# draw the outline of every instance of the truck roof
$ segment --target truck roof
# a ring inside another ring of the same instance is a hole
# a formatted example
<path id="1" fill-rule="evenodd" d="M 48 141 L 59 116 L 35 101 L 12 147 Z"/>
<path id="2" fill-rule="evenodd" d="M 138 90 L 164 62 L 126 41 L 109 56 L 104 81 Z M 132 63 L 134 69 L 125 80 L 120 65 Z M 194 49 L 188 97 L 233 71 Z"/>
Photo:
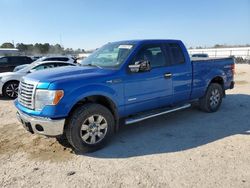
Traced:
<path id="1" fill-rule="evenodd" d="M 135 40 L 130 40 L 116 41 L 117 42 L 121 42 L 133 44 L 139 43 L 150 42 L 171 42 L 180 43 L 181 41 L 182 40 L 170 39 L 137 39 Z"/>

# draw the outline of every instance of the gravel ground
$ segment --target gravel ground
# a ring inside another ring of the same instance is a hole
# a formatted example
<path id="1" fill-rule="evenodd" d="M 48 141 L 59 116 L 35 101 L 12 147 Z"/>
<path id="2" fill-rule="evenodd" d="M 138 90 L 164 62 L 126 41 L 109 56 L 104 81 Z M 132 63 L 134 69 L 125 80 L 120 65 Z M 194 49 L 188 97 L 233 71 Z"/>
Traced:
<path id="1" fill-rule="evenodd" d="M 99 151 L 89 154 L 77 154 L 64 144 L 64 146 L 60 144 L 54 139 L 36 135 L 32 135 L 25 131 L 15 118 L 15 110 L 13 106 L 13 101 L 0 97 L 0 187 L 108 187 L 221 187 L 250 187 L 250 65 L 237 65 L 236 88 L 227 92 L 227 96 L 224 100 L 220 110 L 216 113 L 209 114 L 201 112 L 194 107 L 189 109 L 166 115 L 121 128 L 107 147 Z"/>

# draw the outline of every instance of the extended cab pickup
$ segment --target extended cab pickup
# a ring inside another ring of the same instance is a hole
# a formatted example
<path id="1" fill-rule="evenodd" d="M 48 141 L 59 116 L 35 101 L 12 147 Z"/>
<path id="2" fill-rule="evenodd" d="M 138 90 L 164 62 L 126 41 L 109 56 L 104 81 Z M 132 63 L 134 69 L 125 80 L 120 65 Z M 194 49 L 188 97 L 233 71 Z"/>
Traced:
<path id="1" fill-rule="evenodd" d="M 192 102 L 198 101 L 201 109 L 207 112 L 216 112 L 220 106 L 226 90 L 234 88 L 234 59 L 230 58 L 216 59 L 203 58 L 191 61 L 188 53 L 182 42 L 178 40 L 134 40 L 109 43 L 96 51 L 81 63 L 82 66 L 57 68 L 50 70 L 46 70 L 32 73 L 24 77 L 20 81 L 18 99 L 14 102 L 17 109 L 17 117 L 26 129 L 32 133 L 42 134 L 49 136 L 65 136 L 69 142 L 76 150 L 83 151 L 92 151 L 101 148 L 118 128 L 122 124 L 129 124 L 144 120 L 153 117 L 189 107 Z"/>

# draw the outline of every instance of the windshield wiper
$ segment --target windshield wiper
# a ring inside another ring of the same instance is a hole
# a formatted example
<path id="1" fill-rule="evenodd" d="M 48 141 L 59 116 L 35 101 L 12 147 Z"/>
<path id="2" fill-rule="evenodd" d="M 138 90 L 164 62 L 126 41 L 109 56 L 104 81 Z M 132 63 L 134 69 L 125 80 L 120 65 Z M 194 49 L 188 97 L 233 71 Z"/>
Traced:
<path id="1" fill-rule="evenodd" d="M 102 69 L 104 69 L 100 66 L 95 64 L 88 63 L 90 64 L 82 64 L 83 66 L 87 66 L 96 67 Z"/>

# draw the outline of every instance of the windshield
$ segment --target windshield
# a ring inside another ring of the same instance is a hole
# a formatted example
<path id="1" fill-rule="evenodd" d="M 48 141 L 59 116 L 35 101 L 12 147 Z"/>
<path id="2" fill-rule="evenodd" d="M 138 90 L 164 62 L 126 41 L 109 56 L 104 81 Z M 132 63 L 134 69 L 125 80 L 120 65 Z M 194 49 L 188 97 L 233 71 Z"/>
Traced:
<path id="1" fill-rule="evenodd" d="M 104 68 L 107 67 L 114 68 L 119 67 L 119 65 L 123 64 L 126 59 L 132 50 L 132 48 L 135 46 L 132 44 L 127 44 L 119 42 L 120 43 L 110 43 L 105 45 L 96 51 L 87 58 L 83 60 L 80 64 L 84 66 L 96 66 Z"/>
<path id="2" fill-rule="evenodd" d="M 40 64 L 38 63 L 40 62 L 35 62 L 37 61 L 33 62 L 32 63 L 25 66 L 24 67 L 24 68 L 19 69 L 21 70 L 15 71 L 18 72 L 24 73 L 28 72 L 34 67 Z"/>

